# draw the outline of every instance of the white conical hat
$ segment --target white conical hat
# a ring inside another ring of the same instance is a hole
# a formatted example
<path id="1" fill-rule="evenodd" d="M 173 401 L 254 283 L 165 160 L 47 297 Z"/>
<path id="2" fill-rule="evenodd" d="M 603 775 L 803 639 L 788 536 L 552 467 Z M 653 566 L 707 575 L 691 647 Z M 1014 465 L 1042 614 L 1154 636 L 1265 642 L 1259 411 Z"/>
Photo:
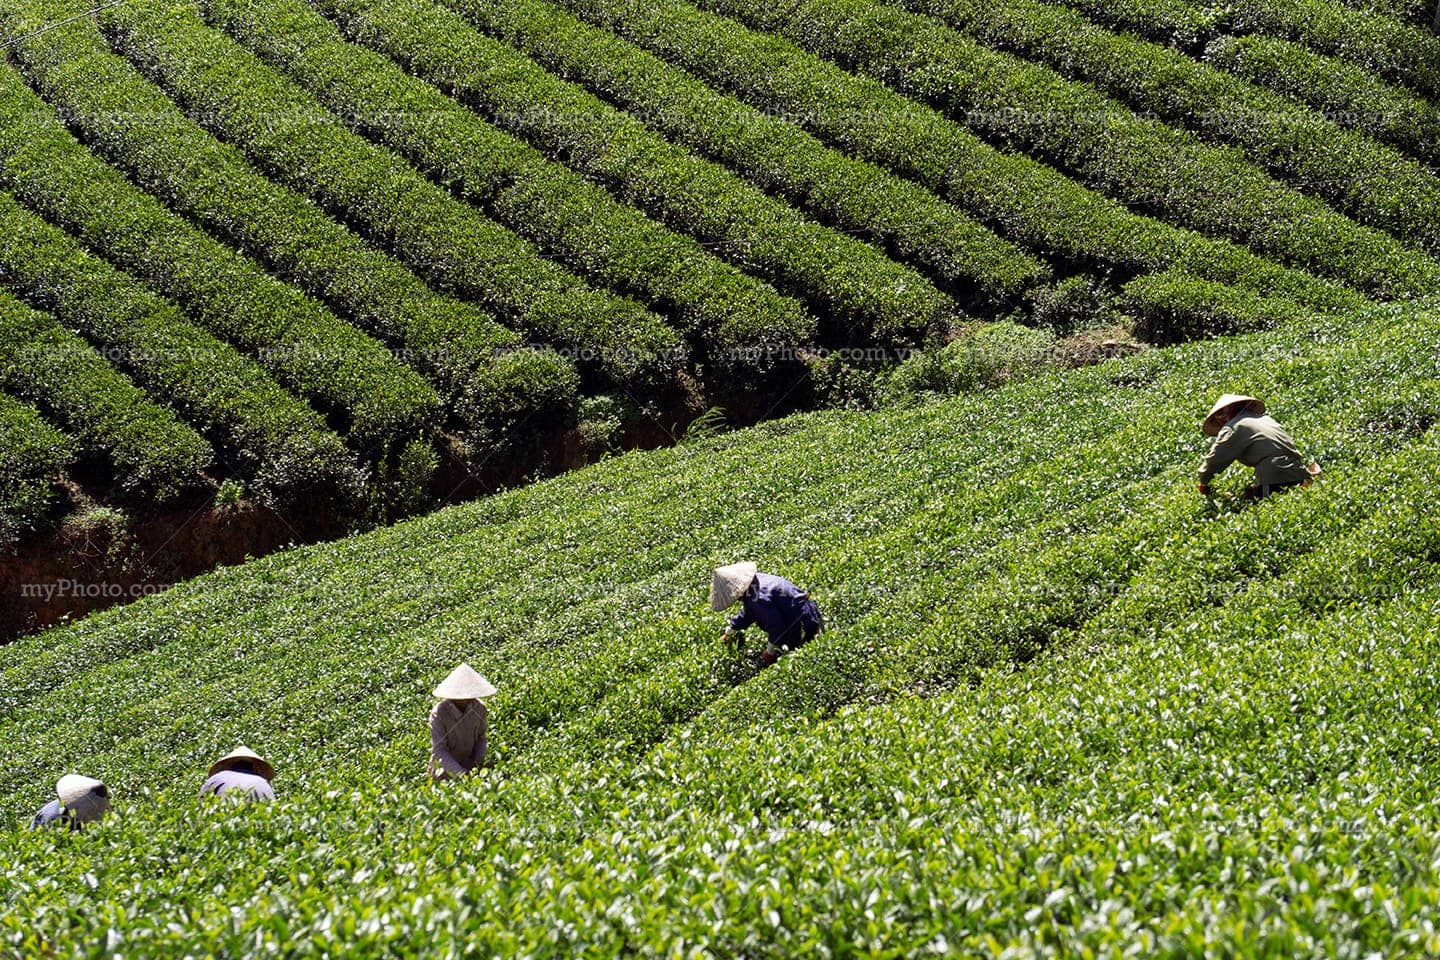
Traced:
<path id="1" fill-rule="evenodd" d="M 256 774 L 267 780 L 273 780 L 274 772 L 271 764 L 242 744 L 223 757 L 216 761 L 208 771 L 211 776 L 223 770 L 232 769 L 238 761 L 245 760 L 250 762 Z"/>
<path id="2" fill-rule="evenodd" d="M 80 823 L 91 822 L 100 819 L 109 808 L 109 800 L 108 791 L 102 781 L 79 775 L 72 774 L 61 777 L 56 786 L 56 792 L 63 807 Z"/>
<path id="3" fill-rule="evenodd" d="M 1217 435 L 1228 419 L 1233 407 L 1243 404 L 1257 414 L 1263 414 L 1266 408 L 1264 402 L 1256 398 L 1244 395 L 1226 393 L 1222 395 L 1215 403 L 1202 423 L 1202 430 L 1207 435 Z"/>
<path id="4" fill-rule="evenodd" d="M 435 697 L 446 700 L 467 700 L 484 698 L 496 694 L 496 688 L 484 677 L 467 664 L 463 663 L 451 672 L 432 692 Z"/>
<path id="5" fill-rule="evenodd" d="M 714 569 L 710 594 L 710 601 L 713 611 L 721 611 L 731 606 L 741 598 L 754 580 L 757 573 L 757 565 L 752 562 L 741 562 Z"/>

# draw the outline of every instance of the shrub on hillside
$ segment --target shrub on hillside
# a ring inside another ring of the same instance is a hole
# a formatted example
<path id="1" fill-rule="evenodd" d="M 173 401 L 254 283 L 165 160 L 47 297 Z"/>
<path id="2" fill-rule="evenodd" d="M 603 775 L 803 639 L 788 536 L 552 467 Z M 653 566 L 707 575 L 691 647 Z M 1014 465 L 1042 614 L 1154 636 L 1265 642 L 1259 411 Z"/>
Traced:
<path id="1" fill-rule="evenodd" d="M 1047 365 L 1055 344 L 1055 334 L 1005 321 L 985 325 L 938 349 L 917 352 L 898 366 L 888 379 L 885 388 L 885 398 L 891 403 L 915 402 L 931 395 L 961 394 L 996 386 L 1032 375 Z"/>
<path id="2" fill-rule="evenodd" d="M 1036 288 L 1029 295 L 1032 325 L 1048 329 L 1061 336 L 1099 326 L 1114 325 L 1119 315 L 1115 303 L 1115 293 L 1102 282 L 1089 276 L 1074 276 L 1055 284 Z"/>
<path id="3" fill-rule="evenodd" d="M 1171 344 L 1193 339 L 1266 329 L 1287 322 L 1303 322 L 1310 316 L 1309 312 L 1289 301 L 1265 297 L 1250 291 L 1194 277 L 1178 271 L 1166 271 L 1134 279 L 1124 287 L 1124 305 L 1133 316 L 1135 335 L 1156 344 Z"/>

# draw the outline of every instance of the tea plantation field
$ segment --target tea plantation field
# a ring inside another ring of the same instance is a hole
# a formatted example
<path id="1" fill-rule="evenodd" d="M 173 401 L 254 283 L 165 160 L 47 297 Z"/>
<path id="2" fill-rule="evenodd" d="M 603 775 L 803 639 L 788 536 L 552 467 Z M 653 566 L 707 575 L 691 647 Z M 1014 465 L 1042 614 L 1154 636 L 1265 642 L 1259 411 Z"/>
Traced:
<path id="1" fill-rule="evenodd" d="M 106 503 L 142 515 L 239 499 L 366 524 L 423 509 L 446 496 L 454 471 L 530 474 L 560 465 L 557 443 L 604 448 L 666 441 L 716 405 L 745 422 L 832 403 L 848 355 L 870 371 L 908 349 L 960 336 L 976 322 L 1007 319 L 1072 334 L 1077 315 L 1163 344 L 1422 296 L 1440 288 L 1440 44 L 1417 3 L 1259 0 L 1219 8 L 1173 0 L 970 3 L 966 0 L 328 0 L 121 0 L 10 0 L 0 13 L 0 430 L 0 548 L 50 531 L 67 508 Z"/>
<path id="2" fill-rule="evenodd" d="M 1272 331 L 1178 346 L 972 395 L 876 413 L 821 411 L 600 465 L 333 544 L 280 553 L 8 646 L 0 676 L 1 954 L 60 956 L 920 956 L 1426 956 L 1440 952 L 1440 814 L 1436 714 L 1440 675 L 1440 315 L 1434 303 L 1377 307 Z M 1207 442 L 1196 427 L 1215 393 L 1254 391 L 1327 469 L 1321 483 L 1249 506 L 1197 497 L 1193 470 Z M 709 567 L 745 556 L 814 590 L 832 629 L 761 674 L 719 642 L 720 621 L 704 604 Z M 461 659 L 493 679 L 491 765 L 471 780 L 435 787 L 425 781 L 427 691 Z M 194 799 L 208 761 L 243 740 L 275 763 L 276 804 L 244 810 Z M 116 812 L 83 834 L 21 829 L 62 772 L 103 776 L 116 796 Z"/>

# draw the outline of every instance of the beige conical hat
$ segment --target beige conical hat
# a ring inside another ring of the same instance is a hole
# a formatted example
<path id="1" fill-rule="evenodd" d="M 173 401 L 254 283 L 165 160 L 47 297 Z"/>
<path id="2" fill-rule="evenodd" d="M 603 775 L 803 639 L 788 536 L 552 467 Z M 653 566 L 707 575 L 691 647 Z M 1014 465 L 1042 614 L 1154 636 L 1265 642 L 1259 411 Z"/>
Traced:
<path id="1" fill-rule="evenodd" d="M 435 697 L 445 700 L 467 700 L 484 698 L 497 693 L 496 688 L 484 677 L 467 664 L 463 663 L 451 672 L 432 692 Z"/>
<path id="2" fill-rule="evenodd" d="M 1256 398 L 1244 395 L 1226 393 L 1222 395 L 1215 403 L 1202 423 L 1202 429 L 1205 434 L 1211 436 L 1217 435 L 1233 411 L 1233 407 L 1244 404 L 1257 414 L 1263 414 L 1266 408 L 1264 402 Z"/>
<path id="3" fill-rule="evenodd" d="M 274 775 L 273 767 L 261 757 L 242 744 L 223 757 L 216 761 L 209 770 L 209 775 L 212 776 L 221 771 L 233 768 L 237 761 L 246 760 L 250 761 L 256 774 L 267 780 L 272 780 Z"/>
<path id="4" fill-rule="evenodd" d="M 721 611 L 731 606 L 741 598 L 754 580 L 757 573 L 757 565 L 752 562 L 741 562 L 714 569 L 710 594 L 710 602 L 713 611 Z"/>
<path id="5" fill-rule="evenodd" d="M 56 784 L 56 792 L 64 809 L 70 812 L 77 822 L 86 823 L 100 819 L 109 808 L 109 800 L 108 791 L 103 782 L 89 777 L 71 774 L 61 777 Z"/>

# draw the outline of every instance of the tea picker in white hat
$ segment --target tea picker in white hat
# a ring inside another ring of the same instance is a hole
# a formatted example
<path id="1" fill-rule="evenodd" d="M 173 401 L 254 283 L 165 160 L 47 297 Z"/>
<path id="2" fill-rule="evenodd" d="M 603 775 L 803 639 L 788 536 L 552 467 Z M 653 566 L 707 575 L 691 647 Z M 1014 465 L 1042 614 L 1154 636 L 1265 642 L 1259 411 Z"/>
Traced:
<path id="1" fill-rule="evenodd" d="M 823 629 L 823 620 L 817 603 L 793 583 L 781 577 L 760 572 L 754 562 L 740 562 L 713 570 L 710 598 L 712 610 L 720 612 L 740 602 L 741 610 L 730 617 L 722 639 L 735 638 L 738 645 L 741 632 L 751 625 L 757 625 L 767 634 L 768 642 L 758 659 L 763 666 L 774 663 L 783 652 L 797 648 L 812 639 Z"/>
<path id="2" fill-rule="evenodd" d="M 482 699 L 496 693 L 496 688 L 467 664 L 461 663 L 434 689 L 433 695 L 441 701 L 432 708 L 429 719 L 432 752 L 429 768 L 430 777 L 437 780 L 463 777 L 481 766 L 485 759 L 487 748 L 488 708 Z"/>
<path id="3" fill-rule="evenodd" d="M 201 796 L 213 795 L 264 802 L 274 801 L 275 797 L 271 784 L 274 774 L 272 765 L 244 745 L 240 745 L 211 766 L 208 776 L 201 789 Z"/>
<path id="4" fill-rule="evenodd" d="M 103 782 L 89 777 L 71 774 L 61 777 L 56 784 L 57 799 L 49 802 L 35 815 L 30 824 L 31 829 L 58 824 L 66 825 L 72 830 L 82 829 L 85 824 L 101 819 L 109 809 L 110 799 L 108 789 Z"/>
<path id="5" fill-rule="evenodd" d="M 1241 394 L 1224 394 L 1216 402 L 1202 423 L 1202 432 L 1216 439 L 1198 471 L 1199 491 L 1202 495 L 1210 495 L 1210 481 L 1232 463 L 1238 461 L 1255 469 L 1255 479 L 1245 495 L 1251 499 L 1259 499 L 1279 490 L 1307 483 L 1321 472 L 1317 464 L 1308 465 L 1292 438 L 1274 419 L 1265 415 L 1266 407 L 1262 400 Z"/>

